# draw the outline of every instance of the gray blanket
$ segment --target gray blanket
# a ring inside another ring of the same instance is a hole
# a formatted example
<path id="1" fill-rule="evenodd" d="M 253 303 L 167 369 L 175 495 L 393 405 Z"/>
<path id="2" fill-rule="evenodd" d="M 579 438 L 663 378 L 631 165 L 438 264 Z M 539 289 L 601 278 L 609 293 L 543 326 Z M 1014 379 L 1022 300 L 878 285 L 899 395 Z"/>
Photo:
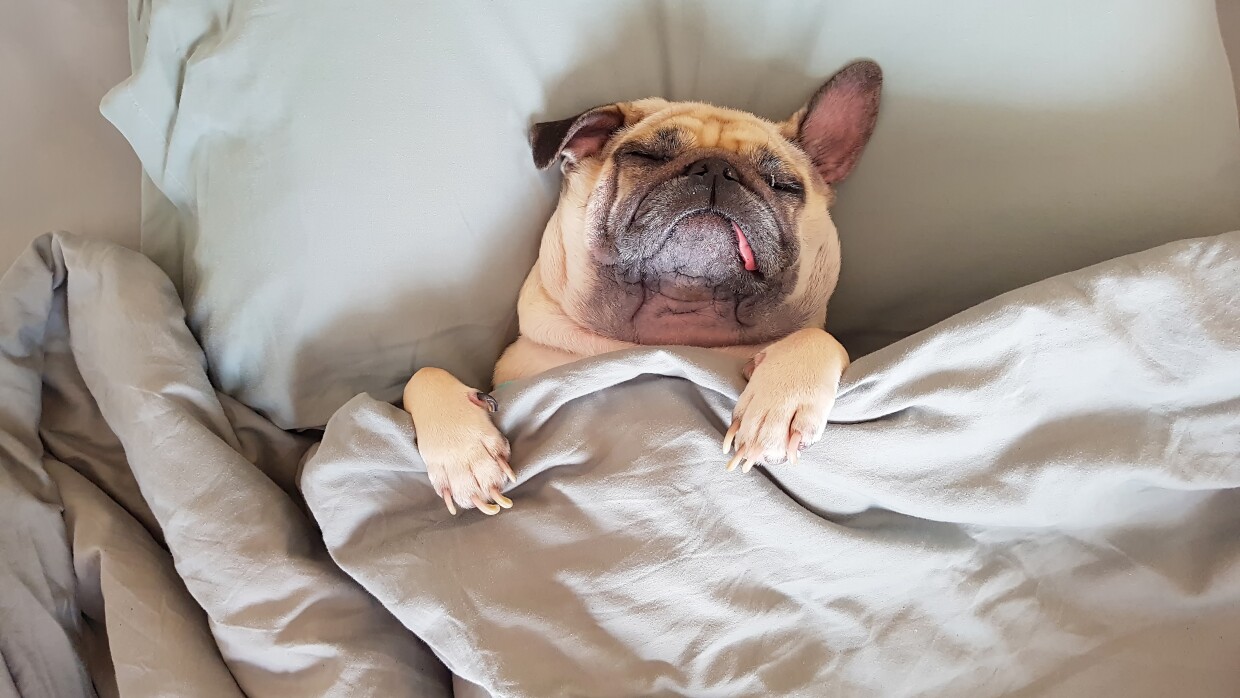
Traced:
<path id="1" fill-rule="evenodd" d="M 851 366 L 826 436 L 798 465 L 728 474 L 718 442 L 742 382 L 737 363 L 705 351 L 648 349 L 601 357 L 498 389 L 499 424 L 513 442 L 516 508 L 497 517 L 448 515 L 429 487 L 408 420 L 399 409 L 360 395 L 335 414 L 321 439 L 284 433 L 213 389 L 170 283 L 136 253 L 64 235 L 43 237 L 0 283 L 0 651 L 0 695 L 439 696 L 467 694 L 506 696 L 764 695 L 1000 696 L 1236 696 L 1240 689 L 1240 232 L 1160 247 L 1007 294 Z"/>

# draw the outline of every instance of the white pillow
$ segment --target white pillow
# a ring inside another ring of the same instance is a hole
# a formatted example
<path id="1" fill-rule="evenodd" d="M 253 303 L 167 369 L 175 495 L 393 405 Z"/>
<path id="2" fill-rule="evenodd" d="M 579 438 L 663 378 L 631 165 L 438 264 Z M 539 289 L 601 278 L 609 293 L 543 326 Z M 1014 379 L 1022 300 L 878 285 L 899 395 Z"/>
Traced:
<path id="1" fill-rule="evenodd" d="M 1098 0 L 1088 3 L 874 0 L 536 2 L 364 0 L 354 2 L 274 3 L 251 0 L 149 0 L 149 39 L 139 70 L 107 97 L 102 110 L 129 139 L 175 215 L 149 197 L 143 245 L 177 281 L 219 386 L 288 427 L 320 426 L 339 405 L 360 391 L 392 401 L 416 367 L 439 364 L 482 388 L 495 358 L 513 334 L 515 299 L 556 196 L 557 176 L 534 171 L 524 135 L 533 120 L 561 118 L 601 103 L 650 95 L 710 101 L 781 119 L 802 103 L 819 83 L 851 58 L 872 57 L 885 69 L 885 99 L 876 134 L 834 211 L 844 247 L 843 275 L 829 324 L 855 355 L 912 332 L 999 292 L 1059 272 L 1182 236 L 1206 235 L 1240 227 L 1240 128 L 1212 0 Z"/>

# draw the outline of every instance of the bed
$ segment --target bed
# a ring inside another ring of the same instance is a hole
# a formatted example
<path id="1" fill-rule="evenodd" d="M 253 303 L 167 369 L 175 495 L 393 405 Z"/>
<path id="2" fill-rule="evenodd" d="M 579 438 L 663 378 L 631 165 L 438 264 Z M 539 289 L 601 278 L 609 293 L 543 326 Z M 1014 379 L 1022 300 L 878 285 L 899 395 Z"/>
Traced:
<path id="1" fill-rule="evenodd" d="M 0 281 L 0 650 L 0 696 L 229 696 L 1037 695 L 1234 696 L 1240 687 L 1240 232 L 1240 123 L 1216 6 L 1205 1 L 998 9 L 980 1 L 956 12 L 910 4 L 580 3 L 314 6 L 218 0 L 131 2 L 134 74 L 111 91 L 101 107 L 143 163 L 141 253 L 70 231 L 39 236 Z M 496 388 L 497 422 L 513 443 L 516 506 L 498 517 L 447 514 L 428 484 L 411 423 L 393 402 L 416 367 L 443 364 L 478 385 L 512 333 L 515 297 L 558 183 L 530 168 L 521 135 L 530 120 L 647 92 L 703 98 L 770 113 L 798 102 L 809 83 L 856 54 L 884 61 L 890 94 L 872 147 L 834 214 L 843 236 L 846 274 L 828 324 L 854 355 L 825 439 L 790 466 L 728 474 L 718 445 L 742 383 L 739 363 L 703 350 L 659 346 L 599 357 Z"/>

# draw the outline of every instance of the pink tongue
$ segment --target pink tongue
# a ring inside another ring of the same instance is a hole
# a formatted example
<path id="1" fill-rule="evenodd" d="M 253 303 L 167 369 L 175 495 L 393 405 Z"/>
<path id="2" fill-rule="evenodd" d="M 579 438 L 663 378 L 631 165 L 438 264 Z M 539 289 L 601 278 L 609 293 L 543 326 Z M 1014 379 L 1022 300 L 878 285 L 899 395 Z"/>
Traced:
<path id="1" fill-rule="evenodd" d="M 745 235 L 735 221 L 732 221 L 732 226 L 735 232 L 737 240 L 739 252 L 744 264 L 744 268 L 748 271 L 756 271 L 757 267 L 753 252 L 749 243 Z"/>

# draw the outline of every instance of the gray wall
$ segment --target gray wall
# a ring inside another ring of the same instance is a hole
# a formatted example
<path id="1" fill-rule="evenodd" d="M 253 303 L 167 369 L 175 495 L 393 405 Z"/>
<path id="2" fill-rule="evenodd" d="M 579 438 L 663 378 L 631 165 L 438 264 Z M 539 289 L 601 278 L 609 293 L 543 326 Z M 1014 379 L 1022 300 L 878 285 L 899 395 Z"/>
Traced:
<path id="1" fill-rule="evenodd" d="M 98 236 L 137 247 L 139 222 L 139 164 L 126 142 L 98 112 L 98 104 L 107 90 L 130 74 L 125 0 L 0 0 L 0 129 L 0 271 L 5 270 L 31 239 L 48 230 L 63 229 Z"/>

